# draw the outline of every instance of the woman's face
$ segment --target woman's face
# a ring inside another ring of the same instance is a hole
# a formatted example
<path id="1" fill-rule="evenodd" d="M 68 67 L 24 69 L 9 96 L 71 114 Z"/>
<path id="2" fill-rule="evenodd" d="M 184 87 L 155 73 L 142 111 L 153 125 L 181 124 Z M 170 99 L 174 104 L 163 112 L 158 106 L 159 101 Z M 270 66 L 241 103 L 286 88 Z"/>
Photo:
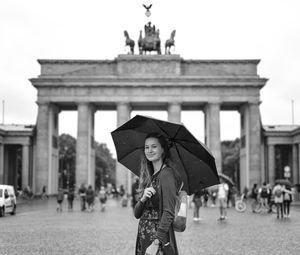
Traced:
<path id="1" fill-rule="evenodd" d="M 163 152 L 164 152 L 162 147 L 157 138 L 154 138 L 150 137 L 145 140 L 145 145 L 144 150 L 146 158 L 150 161 L 153 162 L 160 160 L 162 157 Z"/>

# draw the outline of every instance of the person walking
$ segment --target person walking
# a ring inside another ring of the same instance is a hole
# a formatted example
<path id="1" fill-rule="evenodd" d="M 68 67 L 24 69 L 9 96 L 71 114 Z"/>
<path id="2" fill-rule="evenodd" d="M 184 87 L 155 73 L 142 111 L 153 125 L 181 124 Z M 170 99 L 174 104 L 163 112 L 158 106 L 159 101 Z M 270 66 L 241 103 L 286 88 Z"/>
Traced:
<path id="1" fill-rule="evenodd" d="M 275 205 L 276 203 L 277 211 L 277 219 L 282 218 L 283 218 L 283 188 L 279 183 L 275 183 L 275 185 L 273 189 L 274 199 Z"/>
<path id="2" fill-rule="evenodd" d="M 251 203 L 252 212 L 254 213 L 257 211 L 255 211 L 258 201 L 258 191 L 257 184 L 255 183 L 252 188 L 251 193 L 252 202 Z"/>
<path id="3" fill-rule="evenodd" d="M 88 206 L 87 210 L 89 211 L 87 212 L 92 212 L 93 210 L 94 201 L 95 195 L 93 188 L 92 190 L 92 185 L 89 185 L 87 190 L 86 191 L 86 201 Z"/>
<path id="4" fill-rule="evenodd" d="M 209 197 L 209 193 L 207 188 L 206 187 L 203 191 L 203 206 L 206 207 L 207 207 L 207 205 Z"/>
<path id="5" fill-rule="evenodd" d="M 202 205 L 202 193 L 203 195 L 202 191 L 199 191 L 195 192 L 195 193 L 193 197 L 193 200 L 192 200 L 194 204 L 194 216 L 193 220 L 195 221 L 199 221 L 202 220 L 199 216 L 200 208 Z"/>
<path id="6" fill-rule="evenodd" d="M 259 190 L 259 192 L 258 193 L 261 200 L 262 205 L 266 207 L 267 207 L 269 203 L 268 204 L 269 190 L 266 182 L 263 182 L 263 184 Z"/>
<path id="7" fill-rule="evenodd" d="M 283 208 L 284 218 L 286 218 L 290 217 L 290 205 L 292 201 L 292 192 L 290 187 L 288 186 L 284 186 L 283 189 Z"/>
<path id="8" fill-rule="evenodd" d="M 41 199 L 44 200 L 44 199 L 48 199 L 49 198 L 46 192 L 46 186 L 44 185 L 42 189 Z"/>
<path id="9" fill-rule="evenodd" d="M 59 187 L 57 198 L 57 212 L 62 212 L 63 209 L 62 208 L 64 197 L 64 193 L 62 189 L 60 188 Z"/>
<path id="10" fill-rule="evenodd" d="M 104 212 L 105 210 L 105 205 L 107 200 L 107 196 L 106 191 L 104 186 L 101 186 L 99 193 L 100 208 L 101 212 Z"/>
<path id="11" fill-rule="evenodd" d="M 74 195 L 74 190 L 73 188 L 69 188 L 68 195 L 67 193 L 68 207 L 68 211 L 73 211 L 73 207 Z"/>
<path id="12" fill-rule="evenodd" d="M 81 186 L 78 191 L 80 197 L 81 211 L 85 211 L 86 209 L 86 188 L 84 184 L 81 184 Z"/>
<path id="13" fill-rule="evenodd" d="M 170 159 L 170 154 L 168 144 L 162 135 L 155 133 L 151 133 L 146 136 L 144 144 L 144 152 L 142 156 L 139 185 L 140 189 L 140 197 L 134 209 L 134 215 L 139 221 L 135 253 L 137 255 L 146 255 L 167 254 L 171 254 L 178 255 L 178 251 L 173 227 L 172 223 L 174 219 L 176 200 L 176 194 L 179 189 L 181 183 L 180 176 Z"/>
<path id="14" fill-rule="evenodd" d="M 229 188 L 228 184 L 222 181 L 220 185 L 219 183 L 217 197 L 218 197 L 220 213 L 220 218 L 217 220 L 225 220 L 227 216 L 227 195 Z"/>

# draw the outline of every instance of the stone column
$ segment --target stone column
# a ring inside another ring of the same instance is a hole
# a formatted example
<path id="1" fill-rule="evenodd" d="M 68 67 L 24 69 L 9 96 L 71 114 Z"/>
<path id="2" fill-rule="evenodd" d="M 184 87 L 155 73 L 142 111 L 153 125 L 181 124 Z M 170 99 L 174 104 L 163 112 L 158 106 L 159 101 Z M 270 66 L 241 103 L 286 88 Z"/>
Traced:
<path id="1" fill-rule="evenodd" d="M 48 188 L 46 189 L 48 194 L 56 194 L 58 191 L 58 183 L 59 175 L 58 177 L 59 165 L 59 153 L 58 149 L 59 139 L 59 117 L 58 119 L 59 112 L 59 108 L 53 104 L 50 104 L 49 113 L 49 162 L 48 183 Z"/>
<path id="2" fill-rule="evenodd" d="M 300 143 L 298 143 L 298 155 L 297 156 L 298 160 L 298 164 L 297 171 L 296 170 L 297 174 L 295 182 L 297 183 L 300 183 Z"/>
<path id="3" fill-rule="evenodd" d="M 275 146 L 273 145 L 268 145 L 268 182 L 270 183 L 274 183 L 275 179 Z"/>
<path id="4" fill-rule="evenodd" d="M 291 175 L 292 183 L 299 183 L 297 182 L 298 178 L 298 173 L 297 175 L 298 169 L 298 154 L 299 156 L 298 148 L 299 150 L 298 144 L 293 144 L 292 151 L 292 168 Z"/>
<path id="5" fill-rule="evenodd" d="M 4 183 L 4 146 L 1 142 L 0 140 L 0 183 Z"/>
<path id="6" fill-rule="evenodd" d="M 262 183 L 260 172 L 261 174 L 261 128 L 262 130 L 261 123 L 259 105 L 259 103 L 250 103 L 249 106 L 249 141 L 245 141 L 248 142 L 249 146 L 249 156 L 248 154 L 249 160 L 249 176 L 251 184 L 256 183 L 259 185 Z"/>
<path id="7" fill-rule="evenodd" d="M 35 186 L 34 192 L 41 192 L 44 185 L 48 185 L 48 173 L 50 168 L 49 165 L 49 148 L 50 144 L 49 137 L 49 104 L 45 103 L 38 103 L 37 129 L 36 138 L 36 153 L 35 176 L 35 183 L 34 188 Z"/>
<path id="8" fill-rule="evenodd" d="M 168 121 L 170 122 L 177 123 L 181 123 L 181 104 L 177 102 L 173 102 L 168 105 Z"/>
<path id="9" fill-rule="evenodd" d="M 122 184 L 126 190 L 129 194 L 131 193 L 132 179 L 132 172 L 125 167 L 119 163 L 117 163 L 116 170 L 116 188 L 119 188 Z M 119 102 L 117 105 L 117 126 L 119 127 L 130 119 L 131 108 L 128 102 Z"/>
<path id="10" fill-rule="evenodd" d="M 222 172 L 222 164 L 221 151 L 220 130 L 220 104 L 216 102 L 210 102 L 206 105 L 205 110 L 205 140 L 206 144 L 211 151 L 215 159 L 215 161 L 218 172 Z"/>
<path id="11" fill-rule="evenodd" d="M 76 184 L 78 188 L 82 184 L 88 185 L 92 185 L 94 189 L 95 181 L 95 164 L 94 159 L 95 161 L 94 140 L 94 107 L 87 103 L 78 103 L 78 124 L 76 150 Z"/>
<path id="12" fill-rule="evenodd" d="M 22 188 L 28 186 L 29 184 L 29 145 L 26 144 L 22 146 Z"/>

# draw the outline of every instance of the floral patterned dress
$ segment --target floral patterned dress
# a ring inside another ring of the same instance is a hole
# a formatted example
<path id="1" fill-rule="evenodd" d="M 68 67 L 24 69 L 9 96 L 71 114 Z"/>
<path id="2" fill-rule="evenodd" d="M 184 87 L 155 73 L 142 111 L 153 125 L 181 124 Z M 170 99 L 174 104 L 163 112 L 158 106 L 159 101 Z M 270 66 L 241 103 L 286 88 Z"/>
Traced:
<path id="1" fill-rule="evenodd" d="M 159 186 L 157 182 L 157 174 L 156 174 L 152 176 L 152 185 L 156 191 L 155 195 L 145 202 L 143 206 L 143 212 L 139 222 L 138 229 L 136 245 L 136 255 L 144 255 L 147 248 L 148 248 L 155 238 L 155 235 L 157 231 L 159 224 L 159 191 L 158 193 Z"/>

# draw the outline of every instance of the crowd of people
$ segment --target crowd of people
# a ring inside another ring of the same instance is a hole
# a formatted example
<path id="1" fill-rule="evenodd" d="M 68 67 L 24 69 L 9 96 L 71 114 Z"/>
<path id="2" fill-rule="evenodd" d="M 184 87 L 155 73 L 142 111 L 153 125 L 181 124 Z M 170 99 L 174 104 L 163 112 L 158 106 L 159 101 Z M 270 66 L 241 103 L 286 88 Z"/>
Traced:
<path id="1" fill-rule="evenodd" d="M 279 182 L 275 183 L 273 187 L 265 182 L 264 182 L 261 187 L 258 187 L 257 184 L 254 184 L 251 190 L 250 197 L 252 200 L 252 212 L 254 213 L 256 212 L 255 208 L 257 204 L 259 204 L 264 207 L 268 208 L 268 212 L 271 213 L 272 211 L 272 204 L 275 204 L 276 208 L 277 218 L 290 218 L 290 206 L 293 200 L 293 193 L 290 185 L 283 184 Z"/>
<path id="2" fill-rule="evenodd" d="M 250 191 L 246 187 L 240 195 L 235 185 L 229 185 L 225 182 L 221 182 L 221 184 L 195 193 L 192 196 L 190 200 L 194 211 L 193 220 L 196 222 L 202 220 L 200 216 L 200 208 L 209 206 L 214 207 L 219 207 L 220 215 L 219 220 L 225 220 L 227 217 L 227 208 L 231 207 L 235 208 L 236 201 L 242 196 L 245 203 L 249 204 L 252 212 L 257 213 L 263 210 L 269 213 L 276 213 L 278 219 L 281 218 L 290 218 L 290 207 L 293 200 L 293 192 L 290 185 L 286 185 L 279 183 L 275 183 L 273 186 L 265 182 L 260 186 L 254 184 Z"/>

